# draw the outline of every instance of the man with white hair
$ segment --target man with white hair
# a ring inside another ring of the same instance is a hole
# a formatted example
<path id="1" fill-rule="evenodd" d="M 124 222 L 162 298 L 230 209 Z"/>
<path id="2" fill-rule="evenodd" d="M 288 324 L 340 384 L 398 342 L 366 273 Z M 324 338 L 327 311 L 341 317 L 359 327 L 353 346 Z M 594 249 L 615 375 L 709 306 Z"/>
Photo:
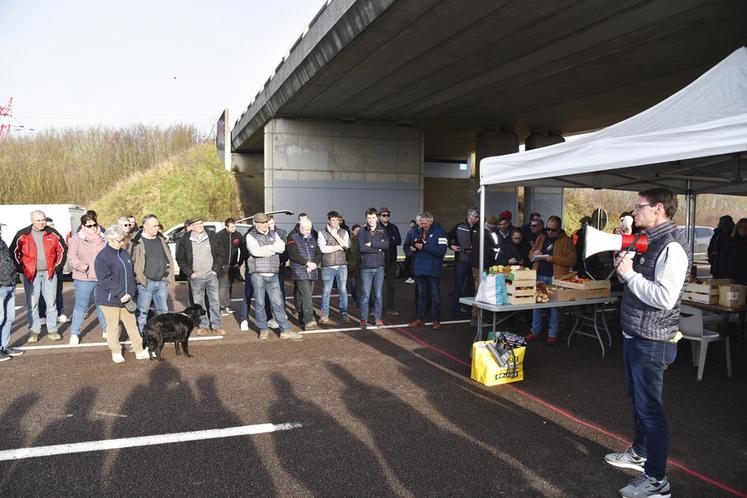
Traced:
<path id="1" fill-rule="evenodd" d="M 11 245 L 10 250 L 15 262 L 18 271 L 22 276 L 26 296 L 28 321 L 31 334 L 27 342 L 37 342 L 41 327 L 41 319 L 39 315 L 39 301 L 42 294 L 46 303 L 52 303 L 46 310 L 46 321 L 49 340 L 61 340 L 61 336 L 57 331 L 57 323 L 58 313 L 55 305 L 57 289 L 57 270 L 65 265 L 67 248 L 63 239 L 54 229 L 46 226 L 46 216 L 44 212 L 37 210 L 30 213 L 31 225 L 18 231 Z"/>
<path id="2" fill-rule="evenodd" d="M 212 232 L 207 232 L 200 217 L 189 220 L 191 231 L 189 236 L 185 235 L 180 240 L 176 249 L 176 259 L 181 271 L 187 276 L 191 285 L 194 302 L 208 311 L 208 315 L 202 315 L 196 335 L 210 335 L 212 327 L 212 333 L 218 335 L 225 335 L 220 312 L 219 287 L 218 278 L 224 263 L 223 256 L 216 243 Z M 207 303 L 204 301 L 207 293 Z"/>

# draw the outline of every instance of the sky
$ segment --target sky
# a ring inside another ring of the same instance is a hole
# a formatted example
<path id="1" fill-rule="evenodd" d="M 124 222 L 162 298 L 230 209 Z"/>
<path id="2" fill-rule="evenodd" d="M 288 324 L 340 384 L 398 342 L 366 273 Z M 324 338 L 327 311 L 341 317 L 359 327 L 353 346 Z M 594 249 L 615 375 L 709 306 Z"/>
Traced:
<path id="1" fill-rule="evenodd" d="M 26 136 L 34 130 L 57 128 L 117 127 L 140 123 L 164 127 L 174 124 L 194 124 L 200 132 L 208 134 L 224 108 L 229 108 L 229 121 L 233 125 L 310 21 L 324 4 L 325 0 L 212 0 L 208 2 L 191 0 L 64 0 L 0 0 L 0 107 L 13 98 L 13 122 L 16 126 L 11 133 L 15 136 Z"/>

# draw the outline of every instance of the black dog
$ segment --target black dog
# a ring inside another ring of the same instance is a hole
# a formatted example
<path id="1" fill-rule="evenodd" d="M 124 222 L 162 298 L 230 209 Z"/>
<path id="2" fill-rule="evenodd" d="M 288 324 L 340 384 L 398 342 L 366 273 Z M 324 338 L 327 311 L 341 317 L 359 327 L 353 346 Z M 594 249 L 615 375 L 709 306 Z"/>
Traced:
<path id="1" fill-rule="evenodd" d="M 154 353 L 158 360 L 162 360 L 161 352 L 166 342 L 174 342 L 176 354 L 180 356 L 180 345 L 187 357 L 191 357 L 188 351 L 188 341 L 193 329 L 200 319 L 201 314 L 205 316 L 206 312 L 199 304 L 193 304 L 181 312 L 162 314 L 149 319 L 146 324 L 143 331 L 143 348 L 148 350 L 151 361 Z"/>

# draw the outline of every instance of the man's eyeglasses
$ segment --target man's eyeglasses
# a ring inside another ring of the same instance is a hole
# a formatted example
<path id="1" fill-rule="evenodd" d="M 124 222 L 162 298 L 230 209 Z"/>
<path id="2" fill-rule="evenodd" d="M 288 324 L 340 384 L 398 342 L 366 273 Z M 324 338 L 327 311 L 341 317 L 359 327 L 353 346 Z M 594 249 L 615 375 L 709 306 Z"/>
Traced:
<path id="1" fill-rule="evenodd" d="M 549 228 L 549 227 L 545 229 L 547 230 L 545 231 L 550 232 L 559 232 L 560 230 L 560 228 Z"/>
<path id="2" fill-rule="evenodd" d="M 390 217 L 390 213 L 381 213 L 381 215 L 379 216 L 384 217 Z"/>
<path id="3" fill-rule="evenodd" d="M 85 224 L 87 225 L 83 225 L 87 228 L 95 228 L 99 225 L 97 224 Z"/>
<path id="4" fill-rule="evenodd" d="M 530 227 L 539 227 L 540 225 L 541 224 L 533 223 L 535 224 L 530 224 Z"/>
<path id="5" fill-rule="evenodd" d="M 636 204 L 635 206 L 636 210 L 640 210 L 645 207 L 649 206 L 653 206 L 649 203 L 645 204 Z"/>

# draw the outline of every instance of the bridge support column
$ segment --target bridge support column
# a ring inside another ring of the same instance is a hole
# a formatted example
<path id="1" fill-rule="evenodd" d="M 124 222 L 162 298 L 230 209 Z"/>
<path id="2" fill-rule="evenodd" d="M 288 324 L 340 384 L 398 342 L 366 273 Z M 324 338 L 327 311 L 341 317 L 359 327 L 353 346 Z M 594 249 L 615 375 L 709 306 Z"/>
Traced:
<path id="1" fill-rule="evenodd" d="M 524 200 L 523 207 L 524 223 L 528 223 L 530 212 L 539 212 L 546 223 L 548 216 L 555 215 L 563 218 L 564 200 L 563 188 L 549 187 L 524 187 Z M 525 149 L 530 150 L 555 144 L 565 142 L 565 139 L 559 134 L 553 134 L 533 132 L 527 138 L 525 144 Z M 516 221 L 514 224 L 519 225 Z"/>
<path id="2" fill-rule="evenodd" d="M 288 209 L 296 212 L 307 212 L 317 227 L 323 226 L 328 211 L 335 210 L 343 215 L 348 225 L 365 222 L 365 210 L 370 207 L 380 208 L 384 205 L 391 210 L 394 223 L 404 232 L 409 222 L 423 207 L 423 136 L 420 130 L 409 127 L 366 125 L 351 123 L 299 120 L 280 118 L 271 120 L 265 127 L 264 142 L 264 206 L 266 211 Z M 279 217 L 278 223 L 291 222 L 287 217 Z"/>
<path id="3" fill-rule="evenodd" d="M 476 169 L 475 192 L 479 187 L 479 180 L 480 172 L 479 165 L 481 160 L 487 157 L 502 155 L 518 152 L 519 148 L 519 137 L 513 130 L 502 130 L 482 129 L 476 137 Z M 496 215 L 504 210 L 510 210 L 514 216 L 517 214 L 518 200 L 516 187 L 503 187 L 495 185 L 486 186 L 485 212 L 482 216 Z M 479 205 L 479 195 L 475 194 L 475 206 Z"/>

